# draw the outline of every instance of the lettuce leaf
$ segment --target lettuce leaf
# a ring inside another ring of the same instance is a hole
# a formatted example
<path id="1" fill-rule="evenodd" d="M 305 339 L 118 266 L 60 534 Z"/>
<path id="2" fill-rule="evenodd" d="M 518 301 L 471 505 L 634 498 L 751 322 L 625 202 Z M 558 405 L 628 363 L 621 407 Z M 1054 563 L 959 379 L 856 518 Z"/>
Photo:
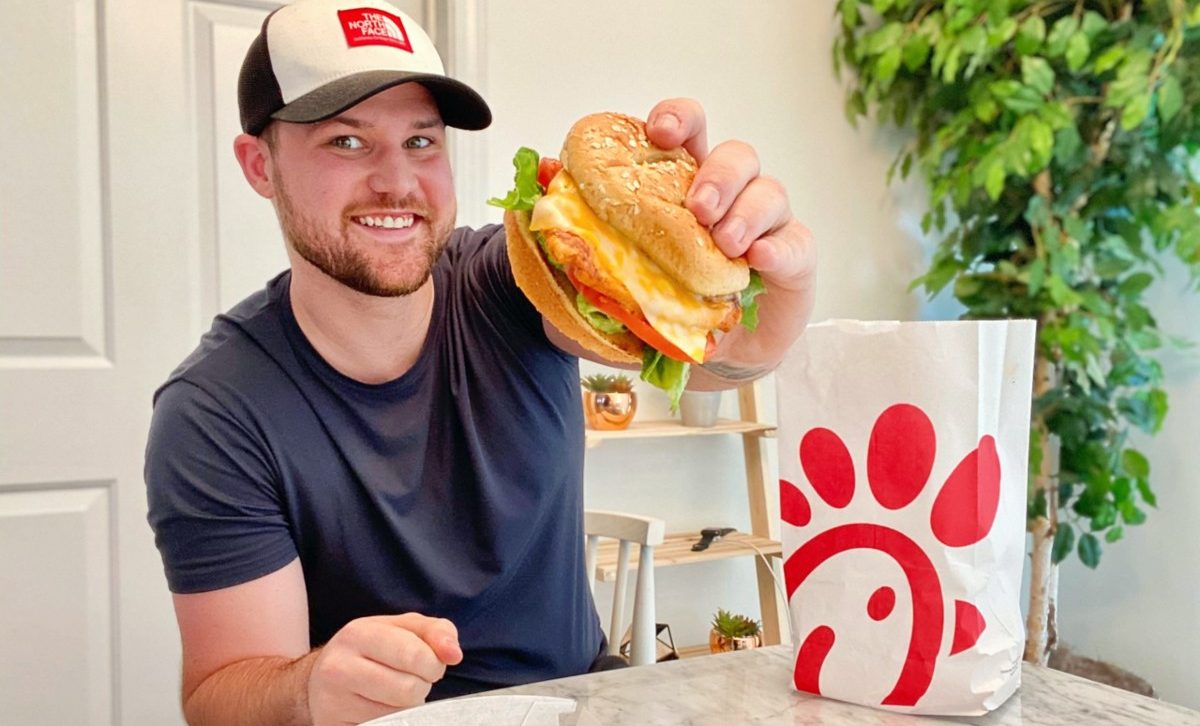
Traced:
<path id="1" fill-rule="evenodd" d="M 517 211 L 527 211 L 532 210 L 535 203 L 543 195 L 543 191 L 537 180 L 537 173 L 540 157 L 535 150 L 522 146 L 515 154 L 513 162 L 516 171 L 514 177 L 514 187 L 505 198 L 492 198 L 488 200 L 487 204 L 505 209 Z"/>
<path id="2" fill-rule="evenodd" d="M 580 314 L 595 328 L 607 334 L 615 334 L 625 331 L 626 327 L 588 302 L 582 294 L 576 294 L 576 306 Z"/>
<path id="3" fill-rule="evenodd" d="M 752 333 L 758 326 L 758 304 L 755 298 L 766 291 L 762 278 L 756 270 L 750 270 L 750 283 L 740 294 L 740 305 L 742 309 L 741 324 Z"/>
<path id="4" fill-rule="evenodd" d="M 666 392 L 669 398 L 671 411 L 674 412 L 678 407 L 680 398 L 690 376 L 690 364 L 674 360 L 653 349 L 649 346 L 645 346 L 643 356 L 642 379 Z"/>

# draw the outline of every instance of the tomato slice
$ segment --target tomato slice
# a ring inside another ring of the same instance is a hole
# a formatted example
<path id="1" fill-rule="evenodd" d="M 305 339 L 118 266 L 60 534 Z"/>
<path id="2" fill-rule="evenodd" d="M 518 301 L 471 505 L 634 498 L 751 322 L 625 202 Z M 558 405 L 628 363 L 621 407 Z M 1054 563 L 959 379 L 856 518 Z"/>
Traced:
<path id="1" fill-rule="evenodd" d="M 562 168 L 562 164 L 557 159 L 549 157 L 542 157 L 539 162 L 537 177 L 538 183 L 546 190 L 552 180 Z"/>
<path id="2" fill-rule="evenodd" d="M 578 282 L 573 275 L 568 274 L 572 282 L 587 301 L 598 309 L 622 323 L 638 338 L 668 357 L 681 362 L 690 363 L 699 363 L 665 338 L 649 324 L 643 315 L 629 311 L 614 300 L 591 288 Z"/>

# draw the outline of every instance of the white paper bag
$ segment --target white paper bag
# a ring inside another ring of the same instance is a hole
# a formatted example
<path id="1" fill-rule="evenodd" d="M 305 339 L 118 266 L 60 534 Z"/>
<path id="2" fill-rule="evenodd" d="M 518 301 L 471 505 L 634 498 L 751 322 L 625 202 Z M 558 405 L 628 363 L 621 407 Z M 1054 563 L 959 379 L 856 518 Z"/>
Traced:
<path id="1" fill-rule="evenodd" d="M 902 712 L 943 715 L 977 715 L 996 708 L 1018 688 L 1024 637 L 1019 598 L 1024 557 L 1028 444 L 1035 331 L 1034 321 L 926 322 L 917 323 L 834 321 L 810 326 L 777 373 L 779 459 L 784 567 L 795 650 L 794 687 L 833 698 Z"/>

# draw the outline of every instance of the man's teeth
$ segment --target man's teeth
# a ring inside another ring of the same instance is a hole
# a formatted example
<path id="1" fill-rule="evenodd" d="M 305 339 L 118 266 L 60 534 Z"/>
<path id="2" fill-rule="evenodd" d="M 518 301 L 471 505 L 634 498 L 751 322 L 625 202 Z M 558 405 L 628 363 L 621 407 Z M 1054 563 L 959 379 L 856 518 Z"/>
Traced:
<path id="1" fill-rule="evenodd" d="M 398 216 L 370 216 L 356 217 L 354 221 L 369 227 L 398 228 L 405 228 L 409 227 L 413 224 L 415 219 L 414 215 L 409 214 Z"/>

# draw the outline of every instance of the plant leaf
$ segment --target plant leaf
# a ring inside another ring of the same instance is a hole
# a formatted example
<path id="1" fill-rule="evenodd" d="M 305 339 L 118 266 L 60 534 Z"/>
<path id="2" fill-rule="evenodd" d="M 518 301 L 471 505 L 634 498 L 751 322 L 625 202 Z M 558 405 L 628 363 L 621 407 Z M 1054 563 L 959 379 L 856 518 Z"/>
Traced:
<path id="1" fill-rule="evenodd" d="M 1052 548 L 1052 561 L 1056 564 L 1061 563 L 1071 551 L 1074 545 L 1074 532 L 1072 527 L 1069 523 L 1060 521 L 1055 532 Z"/>
<path id="2" fill-rule="evenodd" d="M 1040 15 L 1034 14 L 1027 18 L 1021 25 L 1018 31 L 1014 45 L 1018 53 L 1022 55 L 1029 55 L 1037 52 L 1046 36 L 1046 29 L 1045 22 Z"/>
<path id="3" fill-rule="evenodd" d="M 1090 42 L 1086 33 L 1081 31 L 1073 34 L 1068 42 L 1065 53 L 1069 68 L 1073 71 L 1077 71 L 1081 69 L 1089 57 L 1091 50 Z"/>
<path id="4" fill-rule="evenodd" d="M 1183 91 L 1179 79 L 1174 75 L 1168 75 L 1159 88 L 1157 93 L 1158 111 L 1164 121 L 1168 121 L 1179 112 L 1183 104 Z"/>
<path id="5" fill-rule="evenodd" d="M 1043 95 L 1049 94 L 1053 88 L 1055 79 L 1055 74 L 1049 63 L 1043 58 L 1035 56 L 1027 56 L 1021 59 L 1021 65 L 1022 79 L 1026 86 L 1032 88 Z"/>
<path id="6" fill-rule="evenodd" d="M 1122 455 L 1122 465 L 1125 471 L 1128 475 L 1137 479 L 1144 479 L 1148 477 L 1150 472 L 1150 466 L 1146 457 L 1140 452 L 1131 448 L 1126 448 Z"/>
<path id="7" fill-rule="evenodd" d="M 1094 569 L 1098 566 L 1101 555 L 1101 547 L 1098 538 L 1089 532 L 1080 537 L 1078 548 L 1078 554 L 1081 561 L 1089 568 Z"/>

